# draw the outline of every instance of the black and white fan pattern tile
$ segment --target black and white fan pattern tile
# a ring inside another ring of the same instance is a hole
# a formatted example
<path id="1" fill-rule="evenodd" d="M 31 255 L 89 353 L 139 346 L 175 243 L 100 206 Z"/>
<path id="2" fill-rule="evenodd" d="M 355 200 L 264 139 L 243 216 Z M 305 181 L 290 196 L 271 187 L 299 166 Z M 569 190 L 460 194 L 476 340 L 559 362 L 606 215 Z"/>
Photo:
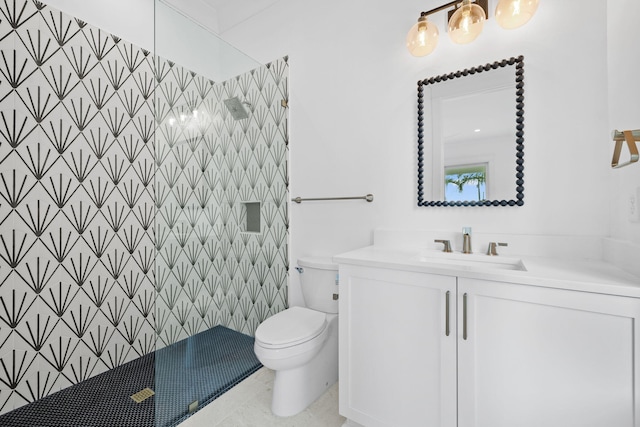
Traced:
<path id="1" fill-rule="evenodd" d="M 288 111 L 280 102 L 288 98 L 288 63 L 286 57 L 224 82 L 216 82 L 34 0 L 5 0 L 0 3 L 0 414 L 220 324 L 251 336 L 261 321 L 286 307 L 288 272 Z M 260 233 L 247 233 L 245 202 L 260 202 Z M 237 96 L 250 113 L 247 119 L 235 121 L 222 101 Z"/>

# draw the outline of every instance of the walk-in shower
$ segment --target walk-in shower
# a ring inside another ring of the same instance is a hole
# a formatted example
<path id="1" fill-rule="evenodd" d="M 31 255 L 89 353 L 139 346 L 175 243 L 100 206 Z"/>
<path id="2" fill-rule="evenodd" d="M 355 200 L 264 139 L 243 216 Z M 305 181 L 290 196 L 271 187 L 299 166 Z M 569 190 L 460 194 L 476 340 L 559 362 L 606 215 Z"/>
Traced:
<path id="1" fill-rule="evenodd" d="M 155 2 L 154 46 L 141 46 L 129 41 L 129 34 L 111 34 L 99 24 L 76 17 L 73 10 L 59 11 L 45 1 L 9 0 L 0 4 L 0 317 L 0 425 L 57 425 L 174 425 L 257 368 L 252 350 L 253 333 L 262 320 L 285 308 L 288 276 L 287 133 L 288 66 L 286 57 L 262 65 L 222 42 L 206 29 L 160 1 Z M 223 101 L 237 98 L 246 117 L 237 119 Z"/>

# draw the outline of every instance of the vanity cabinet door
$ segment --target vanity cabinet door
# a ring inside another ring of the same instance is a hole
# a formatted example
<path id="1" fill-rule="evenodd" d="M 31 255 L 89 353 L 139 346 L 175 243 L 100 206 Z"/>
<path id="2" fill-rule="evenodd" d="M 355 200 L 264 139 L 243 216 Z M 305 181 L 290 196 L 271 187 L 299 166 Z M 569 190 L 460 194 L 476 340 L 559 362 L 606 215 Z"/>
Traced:
<path id="1" fill-rule="evenodd" d="M 640 329 L 636 323 L 640 316 L 640 301 L 632 298 L 459 278 L 458 283 L 458 411 L 459 427 L 568 427 L 627 427 L 640 426 L 640 421 L 633 416 L 638 413 L 639 379 L 636 362 L 640 353 Z"/>
<path id="2" fill-rule="evenodd" d="M 340 354 L 339 364 L 340 376 L 340 414 L 367 427 L 390 426 L 456 427 L 456 331 L 455 298 L 456 278 L 452 277 L 347 265 L 340 265 L 340 311 L 339 332 Z"/>

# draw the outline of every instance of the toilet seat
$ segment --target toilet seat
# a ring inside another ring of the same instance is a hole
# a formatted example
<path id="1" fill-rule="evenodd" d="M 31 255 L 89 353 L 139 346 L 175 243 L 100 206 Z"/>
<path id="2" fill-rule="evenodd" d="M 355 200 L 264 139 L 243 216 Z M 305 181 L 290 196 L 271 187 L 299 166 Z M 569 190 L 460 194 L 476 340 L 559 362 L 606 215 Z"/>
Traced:
<path id="1" fill-rule="evenodd" d="M 326 314 L 321 312 L 302 307 L 295 306 L 285 310 L 267 319 L 259 325 L 255 333 L 256 344 L 267 349 L 279 349 L 291 347 L 301 344 L 314 339 L 323 333 L 327 327 Z"/>

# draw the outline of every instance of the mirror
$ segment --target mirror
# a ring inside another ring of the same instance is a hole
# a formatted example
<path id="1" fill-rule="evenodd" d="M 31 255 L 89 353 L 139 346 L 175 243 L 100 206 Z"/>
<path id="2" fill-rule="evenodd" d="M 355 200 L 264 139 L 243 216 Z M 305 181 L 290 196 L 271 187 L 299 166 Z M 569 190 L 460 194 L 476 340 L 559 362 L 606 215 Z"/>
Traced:
<path id="1" fill-rule="evenodd" d="M 524 202 L 524 154 L 524 80 L 523 57 L 521 56 L 418 81 L 418 206 L 522 206 Z"/>

